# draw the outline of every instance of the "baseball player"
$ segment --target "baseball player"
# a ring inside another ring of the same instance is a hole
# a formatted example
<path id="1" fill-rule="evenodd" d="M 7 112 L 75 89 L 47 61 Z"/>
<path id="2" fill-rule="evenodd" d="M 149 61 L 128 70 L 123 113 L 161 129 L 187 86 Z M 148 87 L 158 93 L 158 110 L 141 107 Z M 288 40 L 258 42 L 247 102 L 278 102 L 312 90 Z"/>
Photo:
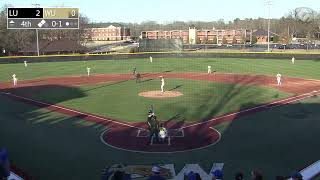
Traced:
<path id="1" fill-rule="evenodd" d="M 132 75 L 135 76 L 136 76 L 136 67 L 134 67 L 132 71 Z"/>
<path id="2" fill-rule="evenodd" d="M 91 68 L 87 67 L 87 75 L 89 78 L 90 74 Z"/>
<path id="3" fill-rule="evenodd" d="M 164 92 L 164 88 L 165 82 L 163 76 L 160 76 L 161 80 L 161 92 Z"/>
<path id="4" fill-rule="evenodd" d="M 281 74 L 279 73 L 276 75 L 277 83 L 278 86 L 282 84 L 281 81 Z"/>
<path id="5" fill-rule="evenodd" d="M 12 76 L 13 82 L 13 86 L 16 86 L 17 84 L 18 78 L 17 80 L 16 74 L 13 74 Z"/>
<path id="6" fill-rule="evenodd" d="M 151 55 L 150 57 L 150 63 L 154 62 L 153 61 L 153 59 Z"/>
<path id="7" fill-rule="evenodd" d="M 208 66 L 208 74 L 211 74 L 212 73 L 211 66 Z"/>
<path id="8" fill-rule="evenodd" d="M 153 141 L 153 138 L 155 138 L 155 142 L 159 142 L 159 124 L 157 120 L 156 116 L 152 110 L 149 110 L 148 114 L 147 123 L 149 128 L 150 134 L 149 139 L 150 137 L 150 142 L 152 145 Z"/>
<path id="9" fill-rule="evenodd" d="M 291 61 L 293 65 L 295 62 L 295 57 L 292 57 Z"/>
<path id="10" fill-rule="evenodd" d="M 27 61 L 24 61 L 24 66 L 27 67 Z"/>
<path id="11" fill-rule="evenodd" d="M 164 141 L 167 136 L 167 130 L 163 125 L 162 123 L 160 126 L 159 133 L 160 141 L 163 142 L 164 142 Z"/>

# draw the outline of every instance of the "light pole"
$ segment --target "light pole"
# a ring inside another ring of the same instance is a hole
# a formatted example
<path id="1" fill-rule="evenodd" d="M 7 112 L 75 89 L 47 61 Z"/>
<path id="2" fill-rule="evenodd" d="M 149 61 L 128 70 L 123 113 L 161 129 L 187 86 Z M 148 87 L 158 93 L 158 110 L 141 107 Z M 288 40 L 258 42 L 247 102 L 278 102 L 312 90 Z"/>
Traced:
<path id="1" fill-rule="evenodd" d="M 38 33 L 38 29 L 36 29 L 36 42 L 37 52 L 37 56 L 40 56 L 39 47 L 39 40 Z M 32 4 L 34 7 L 39 8 L 40 6 L 40 4 Z"/>
<path id="2" fill-rule="evenodd" d="M 268 52 L 270 52 L 270 6 L 272 5 L 270 0 L 267 0 L 266 3 L 266 4 L 268 7 L 268 35 L 267 40 L 268 48 Z"/>

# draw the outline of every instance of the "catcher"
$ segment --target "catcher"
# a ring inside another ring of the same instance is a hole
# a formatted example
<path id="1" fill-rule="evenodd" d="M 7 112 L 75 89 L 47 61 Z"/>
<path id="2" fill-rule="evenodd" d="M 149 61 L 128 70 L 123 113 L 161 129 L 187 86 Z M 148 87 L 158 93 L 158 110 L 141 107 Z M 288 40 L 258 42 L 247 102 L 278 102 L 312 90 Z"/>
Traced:
<path id="1" fill-rule="evenodd" d="M 165 128 L 163 124 L 161 124 L 160 127 L 159 132 L 160 140 L 162 143 L 166 140 L 165 139 L 168 135 L 167 129 Z"/>
<path id="2" fill-rule="evenodd" d="M 153 142 L 154 139 L 157 144 L 159 141 L 159 121 L 158 123 L 157 118 L 155 114 L 152 110 L 149 110 L 148 115 L 147 122 L 149 129 L 150 134 L 149 141 L 150 139 L 150 144 L 154 143 Z"/>

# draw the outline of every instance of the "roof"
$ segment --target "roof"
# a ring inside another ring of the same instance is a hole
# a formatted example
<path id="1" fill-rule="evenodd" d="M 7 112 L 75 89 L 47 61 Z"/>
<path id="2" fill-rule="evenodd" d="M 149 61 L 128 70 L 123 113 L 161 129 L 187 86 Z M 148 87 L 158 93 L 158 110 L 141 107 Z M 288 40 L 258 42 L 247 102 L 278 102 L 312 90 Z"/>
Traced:
<path id="1" fill-rule="evenodd" d="M 37 44 L 38 43 L 34 42 L 32 43 L 27 47 L 19 51 L 22 52 L 37 52 Z M 39 47 L 40 51 L 50 43 L 50 41 L 46 40 L 39 40 Z"/>
<path id="2" fill-rule="evenodd" d="M 70 52 L 77 51 L 82 51 L 86 50 L 86 48 L 75 41 L 66 39 L 62 39 L 60 40 L 52 41 L 52 42 L 47 45 L 47 46 L 40 50 L 43 52 L 53 52 L 66 51 Z"/>
<path id="3" fill-rule="evenodd" d="M 253 33 L 254 36 L 268 36 L 268 31 L 263 29 L 257 29 L 259 30 L 255 30 Z M 279 36 L 279 35 L 270 31 L 270 36 Z"/>
<path id="4" fill-rule="evenodd" d="M 39 48 L 40 52 L 44 53 L 49 52 L 66 52 L 85 51 L 86 49 L 87 48 L 83 46 L 78 43 L 77 41 L 65 39 L 61 39 L 59 40 L 49 41 L 43 40 L 39 41 Z M 35 52 L 37 51 L 36 44 L 35 42 L 28 47 L 20 51 L 21 52 Z"/>
<path id="5" fill-rule="evenodd" d="M 94 24 L 89 24 L 89 27 L 92 28 L 105 28 L 111 26 L 119 27 L 123 27 L 125 26 L 119 23 L 96 23 Z"/>

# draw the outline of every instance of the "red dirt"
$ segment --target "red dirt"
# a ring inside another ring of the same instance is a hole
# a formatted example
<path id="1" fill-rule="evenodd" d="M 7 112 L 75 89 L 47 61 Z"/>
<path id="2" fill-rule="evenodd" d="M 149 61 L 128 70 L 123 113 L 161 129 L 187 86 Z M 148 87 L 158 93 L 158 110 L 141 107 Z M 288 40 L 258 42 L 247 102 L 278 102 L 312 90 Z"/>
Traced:
<path id="1" fill-rule="evenodd" d="M 309 92 L 314 89 L 320 89 L 320 80 L 312 80 L 297 78 L 283 77 L 281 86 L 276 86 L 276 79 L 277 78 L 263 75 L 247 75 L 233 74 L 217 73 L 213 74 L 195 73 L 163 73 L 161 74 L 165 78 L 175 78 L 196 80 L 200 80 L 214 82 L 220 82 L 234 84 L 250 85 L 270 87 L 275 88 L 281 91 L 298 94 Z M 52 77 L 54 78 L 27 80 L 18 82 L 18 87 L 34 86 L 45 85 L 62 85 L 71 86 L 90 85 L 94 85 L 100 83 L 116 82 L 119 81 L 132 80 L 133 78 L 131 74 L 99 74 L 88 77 L 86 76 Z M 150 79 L 159 78 L 159 73 L 155 74 L 147 73 L 142 75 L 142 79 Z M 0 90 L 8 89 L 13 87 L 11 81 L 6 83 L 0 83 Z"/>
<path id="2" fill-rule="evenodd" d="M 59 106 L 47 104 L 27 98 L 10 94 L 2 94 L 17 100 L 72 116 L 76 116 L 87 120 L 106 125 L 110 130 L 101 136 L 102 140 L 109 145 L 121 149 L 133 151 L 152 152 L 168 152 L 183 151 L 206 147 L 217 142 L 220 138 L 220 134 L 209 128 L 220 123 L 234 120 L 240 116 L 250 114 L 293 102 L 318 94 L 320 92 L 311 92 L 320 90 L 320 80 L 309 80 L 298 78 L 283 77 L 281 86 L 276 86 L 276 78 L 262 75 L 250 75 L 228 74 L 217 73 L 213 74 L 193 73 L 162 73 L 154 74 L 146 73 L 141 76 L 145 79 L 149 79 L 158 78 L 160 74 L 166 78 L 176 78 L 217 82 L 236 84 L 270 87 L 286 92 L 296 94 L 296 96 L 277 102 L 264 105 L 239 112 L 232 113 L 211 119 L 205 122 L 189 124 L 178 124 L 174 122 L 165 122 L 165 126 L 169 129 L 181 128 L 184 129 L 184 137 L 174 137 L 171 142 L 171 146 L 165 145 L 147 145 L 148 141 L 148 137 L 144 137 L 137 138 L 137 133 L 139 129 L 147 129 L 146 123 L 142 122 L 138 123 L 129 123 L 113 120 L 87 113 L 84 113 Z M 14 89 L 21 87 L 31 87 L 38 90 L 36 86 L 51 85 L 76 86 L 112 82 L 132 80 L 132 75 L 128 74 L 102 74 L 88 77 L 86 76 L 61 77 L 33 80 L 29 80 L 18 82 L 18 86 L 13 88 L 11 83 L 0 83 L 0 90 L 3 92 L 15 92 Z"/>

